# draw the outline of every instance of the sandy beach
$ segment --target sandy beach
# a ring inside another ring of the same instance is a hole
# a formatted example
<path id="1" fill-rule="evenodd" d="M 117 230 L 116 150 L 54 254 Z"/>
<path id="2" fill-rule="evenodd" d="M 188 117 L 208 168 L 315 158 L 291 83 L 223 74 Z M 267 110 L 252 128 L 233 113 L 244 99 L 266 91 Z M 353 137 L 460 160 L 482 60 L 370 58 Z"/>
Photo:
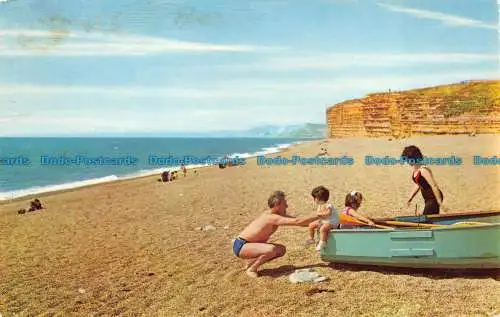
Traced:
<path id="1" fill-rule="evenodd" d="M 360 210 L 371 217 L 411 214 L 401 209 L 412 190 L 411 169 L 407 166 L 367 166 L 364 162 L 365 155 L 398 157 L 405 146 L 413 144 L 421 148 L 426 157 L 458 156 L 464 159 L 461 166 L 430 166 L 444 194 L 444 201 L 451 211 L 499 210 L 500 166 L 473 166 L 473 155 L 489 156 L 498 155 L 500 135 L 479 135 L 475 137 L 461 136 L 429 136 L 390 141 L 386 138 L 348 138 L 327 140 L 329 156 L 352 156 L 356 162 L 351 166 L 258 166 L 255 159 L 248 160 L 246 165 L 223 169 L 215 167 L 201 168 L 171 183 L 160 183 L 155 176 L 102 184 L 74 190 L 37 196 L 46 207 L 43 211 L 18 215 L 17 210 L 28 206 L 30 198 L 0 203 L 0 315 L 5 316 L 351 316 L 489 316 L 500 313 L 499 276 L 494 273 L 477 274 L 437 272 L 406 269 L 386 269 L 331 265 L 321 261 L 315 247 L 302 245 L 307 238 L 307 228 L 280 228 L 271 240 L 287 246 L 287 255 L 263 266 L 262 276 L 254 280 L 244 274 L 242 261 L 232 254 L 231 241 L 252 219 L 267 208 L 267 198 L 273 190 L 282 190 L 287 194 L 290 214 L 300 216 L 312 215 L 313 207 L 310 192 L 313 187 L 323 185 L 330 189 L 332 203 L 338 208 L 343 207 L 345 194 L 352 190 L 361 191 L 365 198 Z M 330 280 L 316 284 L 290 284 L 288 277 L 294 270 L 310 266 Z M 319 140 L 295 146 L 275 155 L 313 157 L 320 152 Z M 419 193 L 414 201 L 421 210 L 424 202 Z M 211 224 L 216 230 L 201 231 L 196 228 Z"/>

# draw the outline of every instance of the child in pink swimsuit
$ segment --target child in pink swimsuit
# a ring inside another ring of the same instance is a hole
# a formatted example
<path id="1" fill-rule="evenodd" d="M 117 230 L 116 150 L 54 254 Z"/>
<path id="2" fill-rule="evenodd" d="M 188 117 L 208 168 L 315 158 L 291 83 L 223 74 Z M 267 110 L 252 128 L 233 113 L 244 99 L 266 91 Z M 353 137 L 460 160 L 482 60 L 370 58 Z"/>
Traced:
<path id="1" fill-rule="evenodd" d="M 346 195 L 345 202 L 345 207 L 342 211 L 342 215 L 343 214 L 353 217 L 368 224 L 372 225 L 374 224 L 372 220 L 362 214 L 361 212 L 357 211 L 361 204 L 363 197 L 361 193 L 356 191 L 352 191 L 352 192 Z M 348 223 L 344 222 L 340 225 L 340 229 L 346 229 L 355 227 L 359 227 L 360 223 Z"/>

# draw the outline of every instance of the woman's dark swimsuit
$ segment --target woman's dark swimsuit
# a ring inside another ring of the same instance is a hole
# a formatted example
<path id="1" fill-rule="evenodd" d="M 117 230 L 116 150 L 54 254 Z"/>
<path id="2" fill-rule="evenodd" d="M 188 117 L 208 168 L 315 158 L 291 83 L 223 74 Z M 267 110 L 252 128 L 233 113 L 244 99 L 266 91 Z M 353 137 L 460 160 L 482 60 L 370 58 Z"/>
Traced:
<path id="1" fill-rule="evenodd" d="M 239 257 L 239 254 L 244 244 L 246 244 L 248 241 L 240 237 L 237 237 L 233 242 L 233 251 L 236 256 Z"/>
<path id="2" fill-rule="evenodd" d="M 422 196 L 425 202 L 425 205 L 423 213 L 424 215 L 435 214 L 439 214 L 440 208 L 439 204 L 433 192 L 431 187 L 424 177 L 421 174 L 420 169 L 415 177 L 412 173 L 412 179 L 415 183 L 419 185 L 421 190 Z M 441 195 L 441 202 L 444 197 L 442 192 L 439 188 L 440 197 Z"/>

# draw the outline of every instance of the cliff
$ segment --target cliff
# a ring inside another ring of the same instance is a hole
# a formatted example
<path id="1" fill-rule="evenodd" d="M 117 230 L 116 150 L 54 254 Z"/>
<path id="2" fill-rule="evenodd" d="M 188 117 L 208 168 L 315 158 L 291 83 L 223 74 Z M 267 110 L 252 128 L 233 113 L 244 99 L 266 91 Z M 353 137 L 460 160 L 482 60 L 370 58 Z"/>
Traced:
<path id="1" fill-rule="evenodd" d="M 329 137 L 356 136 L 383 136 L 406 137 L 412 135 L 491 133 L 500 133 L 500 81 L 469 81 L 456 84 L 446 85 L 400 92 L 391 92 L 371 94 L 362 99 L 349 100 L 332 106 L 326 110 Z"/>

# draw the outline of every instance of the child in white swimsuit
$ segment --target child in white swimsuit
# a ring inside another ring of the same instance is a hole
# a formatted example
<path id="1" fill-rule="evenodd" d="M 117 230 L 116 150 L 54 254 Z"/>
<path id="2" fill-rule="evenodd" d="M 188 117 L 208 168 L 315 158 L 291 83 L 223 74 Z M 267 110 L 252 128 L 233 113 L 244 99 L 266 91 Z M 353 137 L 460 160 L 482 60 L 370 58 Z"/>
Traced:
<path id="1" fill-rule="evenodd" d="M 312 190 L 311 194 L 315 202 L 318 206 L 317 210 L 317 214 L 322 216 L 319 220 L 311 223 L 309 227 L 310 242 L 314 243 L 314 236 L 315 232 L 319 227 L 320 235 L 320 240 L 316 248 L 317 250 L 321 250 L 327 242 L 329 231 L 333 228 L 337 228 L 339 224 L 339 216 L 338 212 L 334 208 L 332 204 L 328 203 L 329 197 L 329 190 L 322 186 L 318 186 Z"/>

